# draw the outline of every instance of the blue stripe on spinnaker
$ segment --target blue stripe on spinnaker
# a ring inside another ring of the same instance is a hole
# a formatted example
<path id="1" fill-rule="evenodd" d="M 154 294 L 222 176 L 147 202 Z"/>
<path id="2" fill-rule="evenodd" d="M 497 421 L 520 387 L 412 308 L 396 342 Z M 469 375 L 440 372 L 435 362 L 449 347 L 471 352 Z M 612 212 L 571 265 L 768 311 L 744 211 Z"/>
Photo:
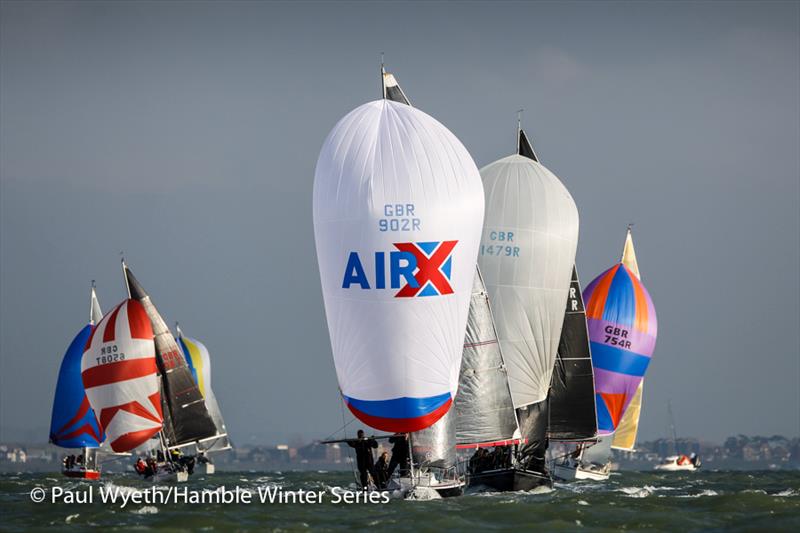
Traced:
<path id="1" fill-rule="evenodd" d="M 593 367 L 630 376 L 643 377 L 650 362 L 650 357 L 643 356 L 629 351 L 595 342 L 590 342 L 591 350 L 591 356 Z"/>
<path id="2" fill-rule="evenodd" d="M 614 431 L 613 421 L 612 420 L 609 412 L 604 400 L 599 393 L 594 396 L 596 396 L 597 418 L 598 426 L 598 430 L 603 431 Z"/>
<path id="3" fill-rule="evenodd" d="M 405 397 L 387 400 L 381 400 L 373 401 L 356 399 L 345 396 L 345 400 L 357 410 L 370 416 L 385 418 L 410 419 L 421 417 L 429 414 L 445 404 L 450 398 L 450 392 L 436 396 L 423 398 L 415 398 Z"/>
<path id="4" fill-rule="evenodd" d="M 92 331 L 92 325 L 87 325 L 76 335 L 65 354 L 60 367 L 52 414 L 50 432 L 50 442 L 64 448 L 97 447 L 101 444 L 99 440 L 93 436 L 92 432 L 102 439 L 103 435 L 94 412 L 91 408 L 81 417 L 76 419 L 82 407 L 86 397 L 81 374 L 81 361 L 84 349 Z"/>
<path id="5" fill-rule="evenodd" d="M 628 272 L 622 264 L 617 270 L 609 287 L 603 311 L 603 320 L 625 326 L 633 326 L 636 313 L 635 304 L 636 300 L 633 283 Z"/>

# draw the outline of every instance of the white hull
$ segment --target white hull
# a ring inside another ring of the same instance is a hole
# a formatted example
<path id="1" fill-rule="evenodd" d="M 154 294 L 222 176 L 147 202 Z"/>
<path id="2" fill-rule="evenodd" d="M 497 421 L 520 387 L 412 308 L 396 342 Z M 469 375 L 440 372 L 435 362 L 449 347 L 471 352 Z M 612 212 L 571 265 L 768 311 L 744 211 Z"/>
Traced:
<path id="1" fill-rule="evenodd" d="M 188 481 L 189 475 L 187 472 L 183 471 L 174 472 L 166 470 L 157 472 L 154 476 L 148 478 L 157 483 L 164 482 L 172 482 L 183 483 Z"/>
<path id="2" fill-rule="evenodd" d="M 553 475 L 558 479 L 566 481 L 586 480 L 601 481 L 609 480 L 610 470 L 609 466 L 592 468 L 588 467 L 571 465 L 555 465 L 553 468 Z"/>
<path id="3" fill-rule="evenodd" d="M 207 463 L 205 466 L 205 474 L 210 475 L 215 473 L 215 465 L 211 463 Z"/>
<path id="4" fill-rule="evenodd" d="M 695 464 L 690 462 L 686 462 L 683 464 L 678 464 L 678 457 L 669 457 L 665 462 L 655 466 L 654 469 L 660 471 L 674 472 L 681 471 L 695 471 L 699 469 L 699 464 Z"/>

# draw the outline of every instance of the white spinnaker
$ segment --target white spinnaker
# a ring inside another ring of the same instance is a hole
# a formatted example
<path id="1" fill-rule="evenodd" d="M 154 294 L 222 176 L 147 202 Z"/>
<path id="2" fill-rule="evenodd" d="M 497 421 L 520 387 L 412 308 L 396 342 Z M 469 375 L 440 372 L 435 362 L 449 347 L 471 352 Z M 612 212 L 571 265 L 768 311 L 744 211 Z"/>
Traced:
<path id="1" fill-rule="evenodd" d="M 459 140 L 439 122 L 418 109 L 384 99 L 361 105 L 339 121 L 325 141 L 316 166 L 313 201 L 315 238 L 332 349 L 340 388 L 344 396 L 372 402 L 402 398 L 427 398 L 449 392 L 453 397 L 456 393 L 468 310 L 484 211 L 483 189 L 476 165 Z M 397 298 L 398 289 L 390 287 L 390 252 L 397 251 L 395 243 L 432 243 L 458 240 L 452 253 L 450 285 L 454 293 L 424 297 Z M 370 289 L 352 286 L 343 289 L 343 278 L 351 252 L 358 252 Z M 375 253 L 385 252 L 385 289 L 377 288 Z M 381 220 L 386 220 L 387 231 L 381 231 Z"/>
<path id="2" fill-rule="evenodd" d="M 515 407 L 541 402 L 547 397 L 561 332 L 572 267 L 575 259 L 578 237 L 578 212 L 572 197 L 557 177 L 540 163 L 519 155 L 512 155 L 490 164 L 481 170 L 486 196 L 486 217 L 482 239 L 479 263 L 491 301 Z"/>
<path id="3" fill-rule="evenodd" d="M 132 300 L 125 300 L 106 315 L 95 328 L 84 351 L 81 363 L 82 378 L 88 399 L 106 433 L 107 441 L 115 452 L 128 451 L 140 445 L 161 429 L 162 425 L 159 384 L 155 359 L 155 348 L 150 323 L 141 304 Z"/>

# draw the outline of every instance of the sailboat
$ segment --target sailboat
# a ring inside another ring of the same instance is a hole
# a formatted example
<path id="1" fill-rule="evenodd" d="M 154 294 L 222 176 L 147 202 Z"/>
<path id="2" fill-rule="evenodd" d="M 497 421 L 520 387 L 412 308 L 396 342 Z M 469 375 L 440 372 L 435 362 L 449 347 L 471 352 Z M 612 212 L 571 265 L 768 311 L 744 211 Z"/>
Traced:
<path id="1" fill-rule="evenodd" d="M 99 479 L 100 471 L 97 460 L 97 450 L 105 438 L 104 434 L 87 397 L 81 376 L 81 362 L 84 348 L 96 323 L 102 321 L 102 314 L 95 290 L 94 282 L 92 282 L 90 301 L 89 323 L 79 331 L 69 346 L 62 360 L 55 392 L 51 421 L 49 442 L 57 446 L 69 449 L 81 449 L 80 461 L 74 460 L 74 455 L 68 456 L 64 461 L 62 473 L 68 477 L 90 479 Z"/>
<path id="2" fill-rule="evenodd" d="M 186 362 L 190 369 L 193 377 L 203 397 L 207 410 L 213 421 L 217 432 L 214 439 L 204 440 L 196 444 L 197 460 L 205 465 L 205 474 L 214 474 L 215 466 L 207 455 L 214 453 L 232 449 L 220 408 L 215 395 L 211 387 L 211 368 L 209 352 L 205 345 L 195 339 L 185 336 L 176 322 L 177 341 L 181 348 Z"/>
<path id="3" fill-rule="evenodd" d="M 672 472 L 677 471 L 697 471 L 701 465 L 700 457 L 693 453 L 689 456 L 683 454 L 679 454 L 667 457 L 659 464 L 653 468 L 656 470 Z M 677 454 L 677 433 L 675 425 L 671 402 L 668 402 L 668 411 L 673 447 Z"/>
<path id="4" fill-rule="evenodd" d="M 194 457 L 181 457 L 179 452 L 172 451 L 187 446 L 198 446 L 218 440 L 217 428 L 208 411 L 205 401 L 177 342 L 149 296 L 123 259 L 122 268 L 127 290 L 131 299 L 139 303 L 145 312 L 152 330 L 159 381 L 163 426 L 158 433 L 158 440 L 164 459 L 158 467 L 154 475 L 148 476 L 154 479 L 174 479 L 179 482 L 186 481 L 194 469 Z"/>
<path id="5" fill-rule="evenodd" d="M 511 468 L 510 446 L 518 445 L 521 441 L 518 423 L 512 400 L 506 369 L 499 343 L 488 294 L 479 269 L 476 270 L 465 339 L 458 393 L 455 402 L 457 437 L 457 448 L 461 450 L 475 450 L 468 463 L 469 485 L 509 486 L 513 484 L 515 475 Z"/>
<path id="6" fill-rule="evenodd" d="M 553 466 L 553 477 L 563 480 L 601 478 L 604 474 L 581 468 L 584 450 L 596 443 L 597 427 L 595 404 L 594 378 L 585 309 L 576 267 L 573 266 L 570 288 L 558 352 L 550 390 L 550 417 L 548 435 L 551 441 L 561 442 L 568 446 L 575 444 L 575 450 L 556 459 Z"/>
<path id="7" fill-rule="evenodd" d="M 639 395 L 638 405 L 641 412 L 641 394 L 643 379 L 654 350 L 657 336 L 657 318 L 653 303 L 641 280 L 632 239 L 631 227 L 629 225 L 620 262 L 599 275 L 584 291 L 595 376 L 596 400 L 600 441 L 591 457 L 585 458 L 588 462 L 587 469 L 607 472 L 609 468 L 611 451 L 616 439 L 615 433 L 622 427 L 622 431 L 618 444 L 633 447 L 638 419 L 635 409 L 631 414 L 629 422 L 625 422 L 624 417 Z"/>
<path id="8" fill-rule="evenodd" d="M 545 462 L 548 422 L 548 395 L 560 339 L 578 240 L 578 211 L 567 189 L 553 173 L 542 164 L 518 121 L 516 154 L 503 158 L 480 169 L 486 191 L 486 219 L 478 262 L 490 297 L 502 353 L 507 371 L 513 405 L 519 422 L 520 435 L 524 442 L 516 446 L 510 465 L 496 475 L 480 481 L 497 490 L 527 490 L 536 486 L 552 484 Z"/>
<path id="9" fill-rule="evenodd" d="M 378 430 L 407 434 L 411 451 L 411 463 L 408 476 L 399 480 L 403 489 L 430 487 L 442 496 L 460 494 L 462 485 L 455 464 L 455 418 L 448 415 L 457 392 L 462 352 L 484 211 L 483 190 L 477 166 L 459 140 L 439 122 L 411 105 L 391 74 L 381 68 L 383 98 L 360 106 L 341 119 L 328 136 L 320 153 L 315 173 L 313 206 L 315 237 L 325 308 L 339 387 L 347 407 L 357 419 Z"/>

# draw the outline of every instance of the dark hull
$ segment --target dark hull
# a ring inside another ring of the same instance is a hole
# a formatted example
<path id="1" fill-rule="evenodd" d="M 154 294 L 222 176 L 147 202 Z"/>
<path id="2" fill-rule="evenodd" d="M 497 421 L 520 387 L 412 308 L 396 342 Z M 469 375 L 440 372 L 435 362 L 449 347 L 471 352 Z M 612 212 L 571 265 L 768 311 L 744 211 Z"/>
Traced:
<path id="1" fill-rule="evenodd" d="M 443 498 L 462 496 L 463 492 L 463 485 L 464 484 L 449 488 L 437 489 L 437 493 Z"/>
<path id="2" fill-rule="evenodd" d="M 489 487 L 498 491 L 527 491 L 540 486 L 552 487 L 553 483 L 549 475 L 527 470 L 511 468 L 486 471 L 471 475 L 469 479 L 469 486 L 477 486 L 481 485 Z"/>

